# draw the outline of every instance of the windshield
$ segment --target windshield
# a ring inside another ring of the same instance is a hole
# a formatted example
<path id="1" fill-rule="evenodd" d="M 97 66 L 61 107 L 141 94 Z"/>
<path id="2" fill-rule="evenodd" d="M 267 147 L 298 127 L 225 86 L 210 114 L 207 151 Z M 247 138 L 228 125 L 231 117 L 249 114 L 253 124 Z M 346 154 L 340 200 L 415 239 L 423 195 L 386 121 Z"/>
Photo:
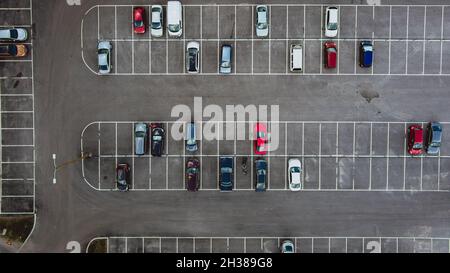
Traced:
<path id="1" fill-rule="evenodd" d="M 107 65 L 101 65 L 99 66 L 100 70 L 107 70 Z"/>
<path id="2" fill-rule="evenodd" d="M 180 24 L 169 24 L 169 31 L 174 32 L 178 32 L 180 29 Z"/>
<path id="3" fill-rule="evenodd" d="M 151 27 L 154 29 L 160 29 L 161 27 L 161 26 L 160 22 L 152 22 Z"/>
<path id="4" fill-rule="evenodd" d="M 222 169 L 221 167 L 221 172 L 224 173 L 231 173 L 232 171 L 232 169 L 228 167 L 223 167 Z"/>
<path id="5" fill-rule="evenodd" d="M 298 167 L 292 167 L 291 169 L 291 173 L 300 173 L 300 168 Z"/>
<path id="6" fill-rule="evenodd" d="M 230 68 L 230 62 L 226 61 L 224 62 L 222 62 L 222 67 L 228 68 L 229 66 Z"/>
<path id="7" fill-rule="evenodd" d="M 134 25 L 137 27 L 142 27 L 144 25 L 143 22 L 144 21 L 135 21 Z"/>
<path id="8" fill-rule="evenodd" d="M 198 172 L 198 169 L 196 168 L 190 168 L 187 170 L 188 174 L 194 174 Z"/>
<path id="9" fill-rule="evenodd" d="M 416 143 L 413 145 L 413 149 L 422 149 L 422 144 L 420 143 Z"/>
<path id="10" fill-rule="evenodd" d="M 16 29 L 12 29 L 11 28 L 10 33 L 11 38 L 15 39 L 18 38 L 18 31 Z"/>
<path id="11" fill-rule="evenodd" d="M 267 24 L 265 23 L 258 23 L 257 25 L 258 29 L 266 29 L 267 28 Z"/>
<path id="12" fill-rule="evenodd" d="M 331 30 L 337 30 L 337 23 L 328 23 L 328 29 Z"/>

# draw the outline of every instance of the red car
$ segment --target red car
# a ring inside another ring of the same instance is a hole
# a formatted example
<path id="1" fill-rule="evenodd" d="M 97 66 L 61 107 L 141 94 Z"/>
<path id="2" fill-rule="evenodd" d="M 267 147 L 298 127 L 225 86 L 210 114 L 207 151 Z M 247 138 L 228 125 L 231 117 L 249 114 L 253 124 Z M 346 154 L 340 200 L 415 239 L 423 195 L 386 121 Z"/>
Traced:
<path id="1" fill-rule="evenodd" d="M 145 11 L 143 7 L 135 7 L 133 11 L 133 24 L 134 32 L 140 34 L 145 33 L 146 29 L 144 20 L 145 16 Z"/>
<path id="2" fill-rule="evenodd" d="M 334 42 L 328 41 L 324 43 L 325 59 L 325 67 L 328 68 L 336 68 L 337 58 L 337 52 L 336 43 Z"/>
<path id="3" fill-rule="evenodd" d="M 408 131 L 408 153 L 412 155 L 418 155 L 422 154 L 423 142 L 423 128 L 419 125 L 416 124 L 414 125 L 409 126 Z"/>
<path id="4" fill-rule="evenodd" d="M 267 130 L 265 125 L 261 123 L 256 123 L 255 128 L 256 136 L 255 143 L 254 148 L 255 146 L 255 154 L 260 155 L 265 155 L 267 152 L 267 146 L 266 148 L 267 140 Z"/>

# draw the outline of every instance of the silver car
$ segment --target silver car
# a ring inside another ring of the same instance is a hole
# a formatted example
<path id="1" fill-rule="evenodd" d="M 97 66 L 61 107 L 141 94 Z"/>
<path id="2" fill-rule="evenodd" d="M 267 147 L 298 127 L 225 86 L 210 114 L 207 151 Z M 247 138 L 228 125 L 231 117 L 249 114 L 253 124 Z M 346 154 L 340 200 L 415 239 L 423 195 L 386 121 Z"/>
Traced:
<path id="1" fill-rule="evenodd" d="M 134 139 L 135 153 L 137 155 L 143 155 L 146 153 L 148 140 L 148 128 L 146 124 L 144 123 L 137 123 L 135 126 L 135 137 L 134 135 L 135 141 Z"/>
<path id="2" fill-rule="evenodd" d="M 28 37 L 28 33 L 26 29 L 20 28 L 13 28 L 9 29 L 1 29 L 0 32 L 0 40 L 17 41 L 26 41 Z"/>
<path id="3" fill-rule="evenodd" d="M 108 41 L 100 41 L 98 44 L 98 68 L 99 74 L 106 74 L 110 73 L 112 68 L 111 61 L 111 56 L 112 44 Z"/>
<path id="4" fill-rule="evenodd" d="M 267 37 L 269 33 L 269 24 L 268 7 L 265 5 L 259 5 L 257 6 L 256 7 L 256 36 L 259 37 Z"/>
<path id="5" fill-rule="evenodd" d="M 160 5 L 153 5 L 151 8 L 151 26 L 150 24 L 151 30 L 151 35 L 154 37 L 161 37 L 163 34 L 163 7 Z"/>

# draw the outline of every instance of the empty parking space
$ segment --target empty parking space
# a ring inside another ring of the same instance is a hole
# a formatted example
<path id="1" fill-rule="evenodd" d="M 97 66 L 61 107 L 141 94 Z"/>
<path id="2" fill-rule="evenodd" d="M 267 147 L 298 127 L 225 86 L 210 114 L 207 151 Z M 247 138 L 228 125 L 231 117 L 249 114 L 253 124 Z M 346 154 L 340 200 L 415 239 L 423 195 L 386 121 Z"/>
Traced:
<path id="1" fill-rule="evenodd" d="M 34 114 L 33 57 L 32 6 L 32 1 L 24 0 L 20 1 L 3 1 L 0 7 L 0 28 L 24 28 L 28 33 L 28 39 L 22 42 L 27 48 L 27 56 L 19 58 L 7 58 L 3 57 L 0 61 L 0 114 L 1 118 L 0 135 L 1 165 L 0 190 L 0 214 L 34 214 L 34 170 L 35 166 L 34 143 Z"/>
<path id="2" fill-rule="evenodd" d="M 447 6 L 420 6 L 398 5 L 394 6 L 338 5 L 340 22 L 337 37 L 329 40 L 336 40 L 338 51 L 337 69 L 331 70 L 322 67 L 323 60 L 322 43 L 329 39 L 323 35 L 325 5 L 281 4 L 268 5 L 269 27 L 269 35 L 265 38 L 257 38 L 255 34 L 255 5 L 184 5 L 183 13 L 186 18 L 182 37 L 178 39 L 169 37 L 153 38 L 148 33 L 136 35 L 132 30 L 132 6 L 96 6 L 90 9 L 83 20 L 83 51 L 94 50 L 98 39 L 110 39 L 117 50 L 113 53 L 113 63 L 117 64 L 111 73 L 122 75 L 145 75 L 158 74 L 185 75 L 184 61 L 186 42 L 196 40 L 201 43 L 200 74 L 211 75 L 218 75 L 218 53 L 220 46 L 226 43 L 232 45 L 235 56 L 233 74 L 239 75 L 254 74 L 273 75 L 288 74 L 287 46 L 295 42 L 303 44 L 305 53 L 304 74 L 308 75 L 327 74 L 354 75 L 368 74 L 379 75 L 443 75 L 450 74 L 449 70 L 441 68 L 443 60 L 447 57 L 444 44 L 450 39 L 449 22 L 450 14 Z M 360 68 L 358 64 L 359 52 L 358 42 L 364 40 L 372 41 L 374 48 L 374 65 L 370 68 Z M 84 60 L 86 65 L 95 71 L 95 54 L 86 51 Z M 147 13 L 151 6 L 143 6 Z"/>

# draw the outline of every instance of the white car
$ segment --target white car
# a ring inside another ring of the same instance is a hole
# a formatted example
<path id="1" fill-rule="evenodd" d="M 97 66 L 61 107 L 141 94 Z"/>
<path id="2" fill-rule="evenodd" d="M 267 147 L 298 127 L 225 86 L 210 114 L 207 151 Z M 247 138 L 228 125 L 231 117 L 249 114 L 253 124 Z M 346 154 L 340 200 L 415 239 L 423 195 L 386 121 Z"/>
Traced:
<path id="1" fill-rule="evenodd" d="M 338 8 L 336 7 L 328 7 L 326 8 L 325 19 L 325 36 L 328 37 L 332 38 L 337 36 L 338 28 Z"/>
<path id="2" fill-rule="evenodd" d="M 154 37 L 161 37 L 163 34 L 163 7 L 160 5 L 153 5 L 151 8 L 151 23 L 150 27 L 151 31 L 151 35 Z"/>
<path id="3" fill-rule="evenodd" d="M 111 56 L 112 44 L 108 41 L 100 41 L 98 44 L 98 68 L 99 74 L 107 74 L 111 72 L 112 65 L 111 64 Z"/>
<path id="4" fill-rule="evenodd" d="M 265 5 L 259 5 L 257 6 L 256 7 L 256 36 L 259 37 L 267 37 L 269 33 L 269 24 L 268 7 Z"/>
<path id="5" fill-rule="evenodd" d="M 284 240 L 281 245 L 281 253 L 293 253 L 295 252 L 295 248 L 294 243 L 290 240 Z"/>
<path id="6" fill-rule="evenodd" d="M 168 1 L 167 4 L 167 10 L 166 12 L 167 14 L 166 18 L 168 35 L 171 37 L 178 38 L 182 36 L 183 30 L 183 20 L 182 7 L 181 2 L 177 1 Z"/>
<path id="7" fill-rule="evenodd" d="M 300 191 L 302 188 L 302 178 L 301 180 L 302 174 L 302 169 L 301 162 L 298 158 L 293 158 L 288 160 L 288 170 L 289 187 L 291 191 Z"/>
<path id="8" fill-rule="evenodd" d="M 20 28 L 13 28 L 9 29 L 1 29 L 0 32 L 0 40 L 17 41 L 26 41 L 28 37 L 28 33 L 26 29 Z"/>

